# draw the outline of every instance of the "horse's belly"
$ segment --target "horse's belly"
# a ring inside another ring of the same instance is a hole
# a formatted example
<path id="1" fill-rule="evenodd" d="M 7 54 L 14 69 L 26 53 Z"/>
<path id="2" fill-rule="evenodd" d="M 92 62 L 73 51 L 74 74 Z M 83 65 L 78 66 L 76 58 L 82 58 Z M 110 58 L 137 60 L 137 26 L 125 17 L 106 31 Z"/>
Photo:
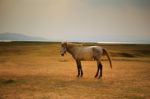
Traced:
<path id="1" fill-rule="evenodd" d="M 86 61 L 92 60 L 94 59 L 90 58 L 88 58 L 82 57 L 77 59 L 82 60 L 86 60 L 84 61 L 88 60 Z"/>
<path id="2" fill-rule="evenodd" d="M 80 60 L 87 61 L 91 61 L 94 60 L 93 56 L 92 55 L 88 53 L 89 54 L 81 54 L 80 57 L 77 58 Z"/>

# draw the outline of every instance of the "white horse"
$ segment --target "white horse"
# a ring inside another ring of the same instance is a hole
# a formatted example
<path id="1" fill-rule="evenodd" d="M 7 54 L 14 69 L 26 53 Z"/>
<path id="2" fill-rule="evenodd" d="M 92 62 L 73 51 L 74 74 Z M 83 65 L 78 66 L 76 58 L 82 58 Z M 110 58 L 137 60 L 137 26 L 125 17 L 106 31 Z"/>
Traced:
<path id="1" fill-rule="evenodd" d="M 63 57 L 66 52 L 67 52 L 71 54 L 72 56 L 76 61 L 78 72 L 78 73 L 77 77 L 81 77 L 83 76 L 83 72 L 81 64 L 81 61 L 93 61 L 93 60 L 97 61 L 97 71 L 95 77 L 96 79 L 96 77 L 101 78 L 102 76 L 102 67 L 103 67 L 101 63 L 101 57 L 104 55 L 106 55 L 108 58 L 110 65 L 111 69 L 112 67 L 112 63 L 109 55 L 106 49 L 103 48 L 99 46 L 81 46 L 70 43 L 65 42 L 61 43 L 61 48 L 60 52 Z M 99 73 L 100 70 L 100 75 Z"/>

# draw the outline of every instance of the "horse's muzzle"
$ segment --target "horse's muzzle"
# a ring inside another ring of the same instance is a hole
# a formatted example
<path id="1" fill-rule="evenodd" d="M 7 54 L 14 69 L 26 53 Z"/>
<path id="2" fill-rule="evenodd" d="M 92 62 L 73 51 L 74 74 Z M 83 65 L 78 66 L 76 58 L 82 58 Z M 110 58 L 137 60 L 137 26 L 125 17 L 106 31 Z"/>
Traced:
<path id="1" fill-rule="evenodd" d="M 64 56 L 64 54 L 61 54 L 61 56 Z"/>

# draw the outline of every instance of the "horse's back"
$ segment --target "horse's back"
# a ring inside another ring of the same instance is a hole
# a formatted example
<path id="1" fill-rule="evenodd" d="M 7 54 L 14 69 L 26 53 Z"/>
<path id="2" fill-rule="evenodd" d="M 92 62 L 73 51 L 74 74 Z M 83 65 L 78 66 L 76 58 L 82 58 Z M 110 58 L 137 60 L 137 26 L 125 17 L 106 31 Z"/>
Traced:
<path id="1" fill-rule="evenodd" d="M 85 46 L 87 47 L 82 47 L 78 48 L 78 53 L 77 51 L 76 57 L 81 60 L 94 60 L 95 58 L 99 58 L 102 54 L 102 48 L 98 46 Z"/>

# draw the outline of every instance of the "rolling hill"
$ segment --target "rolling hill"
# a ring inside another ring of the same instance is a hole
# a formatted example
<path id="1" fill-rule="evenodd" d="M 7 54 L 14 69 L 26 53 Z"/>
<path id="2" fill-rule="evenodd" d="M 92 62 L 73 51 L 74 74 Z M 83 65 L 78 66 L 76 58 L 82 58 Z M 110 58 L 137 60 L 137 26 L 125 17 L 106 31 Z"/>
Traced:
<path id="1" fill-rule="evenodd" d="M 35 37 L 22 34 L 16 33 L 0 33 L 0 41 L 45 41 L 46 39 L 39 37 Z"/>

